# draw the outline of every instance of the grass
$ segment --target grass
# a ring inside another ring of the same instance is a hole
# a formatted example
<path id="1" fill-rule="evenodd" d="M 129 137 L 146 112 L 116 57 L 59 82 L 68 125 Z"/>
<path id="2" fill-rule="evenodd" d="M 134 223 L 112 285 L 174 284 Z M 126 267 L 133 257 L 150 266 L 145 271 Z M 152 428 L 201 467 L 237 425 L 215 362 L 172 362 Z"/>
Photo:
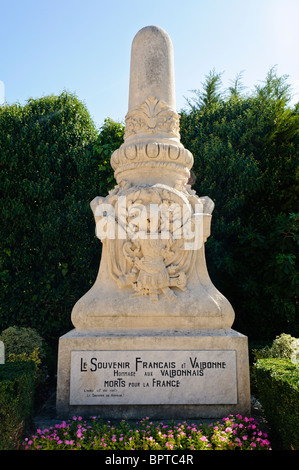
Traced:
<path id="1" fill-rule="evenodd" d="M 258 429 L 258 423 L 252 418 L 231 415 L 213 424 L 190 424 L 185 421 L 177 424 L 173 422 L 167 424 L 151 422 L 148 417 L 134 423 L 124 420 L 116 424 L 94 418 L 85 421 L 80 417 L 74 417 L 70 420 L 62 422 L 48 429 L 37 429 L 35 433 L 25 439 L 22 445 L 22 449 L 29 450 L 188 450 L 272 450 L 267 434 Z"/>

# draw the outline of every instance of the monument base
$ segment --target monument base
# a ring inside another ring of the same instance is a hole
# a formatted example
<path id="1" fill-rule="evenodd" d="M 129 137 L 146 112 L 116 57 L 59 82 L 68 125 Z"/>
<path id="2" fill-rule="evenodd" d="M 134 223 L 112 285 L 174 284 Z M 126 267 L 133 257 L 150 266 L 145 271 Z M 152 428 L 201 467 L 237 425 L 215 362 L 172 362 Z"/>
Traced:
<path id="1" fill-rule="evenodd" d="M 58 356 L 57 393 L 57 417 L 64 419 L 79 415 L 87 418 L 93 416 L 106 419 L 140 419 L 146 416 L 156 419 L 222 418 L 230 414 L 250 415 L 250 387 L 247 337 L 231 329 L 210 330 L 81 330 L 74 329 L 60 338 Z"/>

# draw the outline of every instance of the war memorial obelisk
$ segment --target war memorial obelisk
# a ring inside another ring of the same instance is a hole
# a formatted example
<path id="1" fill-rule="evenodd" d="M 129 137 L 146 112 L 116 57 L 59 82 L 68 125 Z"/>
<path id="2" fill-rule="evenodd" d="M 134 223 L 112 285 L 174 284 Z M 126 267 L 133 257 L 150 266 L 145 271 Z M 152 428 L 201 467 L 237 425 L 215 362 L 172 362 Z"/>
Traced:
<path id="1" fill-rule="evenodd" d="M 188 183 L 194 157 L 180 142 L 179 116 L 176 112 L 173 51 L 171 40 L 164 30 L 154 25 L 140 29 L 132 42 L 128 114 L 126 115 L 124 143 L 112 154 L 111 161 L 117 185 L 107 196 L 96 196 L 90 204 L 95 218 L 97 236 L 102 242 L 102 252 L 98 276 L 93 286 L 74 306 L 71 317 L 74 328 L 59 339 L 57 387 L 57 415 L 63 417 L 76 415 L 106 418 L 141 418 L 148 415 L 151 419 L 220 418 L 232 413 L 250 414 L 250 393 L 247 337 L 232 329 L 235 315 L 231 304 L 215 287 L 209 277 L 205 260 L 204 245 L 209 234 L 214 203 L 208 196 L 198 196 Z"/>

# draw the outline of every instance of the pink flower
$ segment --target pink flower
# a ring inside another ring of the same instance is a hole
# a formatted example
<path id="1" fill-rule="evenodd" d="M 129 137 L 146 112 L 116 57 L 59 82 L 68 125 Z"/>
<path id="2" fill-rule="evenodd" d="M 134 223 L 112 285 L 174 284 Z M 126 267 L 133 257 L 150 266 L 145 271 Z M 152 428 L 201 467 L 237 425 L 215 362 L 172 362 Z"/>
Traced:
<path id="1" fill-rule="evenodd" d="M 68 441 L 70 440 L 65 440 L 65 444 L 70 445 L 71 445 L 75 442 L 72 440 Z"/>
<path id="2" fill-rule="evenodd" d="M 207 439 L 206 436 L 204 436 L 199 439 L 204 442 L 208 440 Z"/>
<path id="3" fill-rule="evenodd" d="M 243 441 L 244 440 L 247 440 L 248 436 L 246 435 L 242 436 Z"/>

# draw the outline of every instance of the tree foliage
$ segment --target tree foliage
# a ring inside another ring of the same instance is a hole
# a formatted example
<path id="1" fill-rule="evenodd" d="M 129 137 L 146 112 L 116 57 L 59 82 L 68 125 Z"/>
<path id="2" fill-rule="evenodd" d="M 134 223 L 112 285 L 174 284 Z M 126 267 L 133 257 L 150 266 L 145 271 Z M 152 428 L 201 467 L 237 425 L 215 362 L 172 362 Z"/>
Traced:
<path id="1" fill-rule="evenodd" d="M 207 262 L 212 281 L 231 302 L 236 312 L 234 328 L 254 339 L 275 337 L 283 332 L 298 336 L 298 322 L 296 316 L 298 281 L 297 255 L 298 247 L 298 106 L 289 107 L 290 89 L 286 77 L 277 77 L 274 68 L 252 94 L 245 94 L 239 74 L 225 95 L 221 90 L 221 75 L 214 71 L 208 74 L 202 90 L 195 93 L 195 98 L 181 114 L 181 141 L 194 155 L 195 188 L 198 195 L 211 197 L 215 203 L 211 234 L 206 244 Z M 73 94 L 64 91 L 60 96 L 48 96 L 36 100 L 30 99 L 23 107 L 17 104 L 0 107 L 0 205 L 2 220 L 0 228 L 0 331 L 14 325 L 34 328 L 49 342 L 56 345 L 58 337 L 72 328 L 70 318 L 73 305 L 88 290 L 95 280 L 100 263 L 101 245 L 95 234 L 95 224 L 89 202 L 96 196 L 105 196 L 115 183 L 110 161 L 111 153 L 123 143 L 124 126 L 109 119 L 97 130 L 84 104 Z"/>
<path id="2" fill-rule="evenodd" d="M 73 94 L 64 91 L 60 96 L 48 96 L 37 100 L 31 99 L 23 106 L 17 104 L 0 107 L 0 111 L 1 217 L 0 237 L 1 241 L 0 276 L 1 286 L 0 331 L 12 325 L 33 327 L 49 340 L 57 341 L 58 336 L 72 328 L 70 317 L 72 306 L 89 288 L 94 281 L 98 270 L 101 246 L 96 236 L 93 216 L 89 203 L 101 191 L 105 192 L 109 181 L 106 177 L 110 170 L 103 171 L 103 164 L 107 166 L 111 143 L 104 143 L 103 138 L 94 125 L 84 104 Z"/>
<path id="3" fill-rule="evenodd" d="M 296 255 L 298 250 L 298 106 L 292 109 L 288 105 L 291 96 L 286 77 L 278 77 L 272 68 L 263 84 L 258 86 L 252 94 L 244 96 L 239 76 L 234 86 L 229 89 L 229 97 L 219 93 L 220 76 L 213 72 L 208 76 L 203 92 L 197 92 L 197 97 L 188 110 L 181 113 L 181 137 L 184 144 L 193 154 L 195 161 L 193 169 L 197 177 L 194 187 L 198 195 L 207 195 L 215 201 L 215 208 L 212 221 L 212 234 L 206 245 L 208 266 L 213 282 L 230 300 L 236 311 L 235 327 L 254 338 L 272 337 L 282 332 L 298 334 L 297 307 L 298 271 Z M 207 95 L 207 89 L 213 94 L 207 99 L 197 99 Z"/>

